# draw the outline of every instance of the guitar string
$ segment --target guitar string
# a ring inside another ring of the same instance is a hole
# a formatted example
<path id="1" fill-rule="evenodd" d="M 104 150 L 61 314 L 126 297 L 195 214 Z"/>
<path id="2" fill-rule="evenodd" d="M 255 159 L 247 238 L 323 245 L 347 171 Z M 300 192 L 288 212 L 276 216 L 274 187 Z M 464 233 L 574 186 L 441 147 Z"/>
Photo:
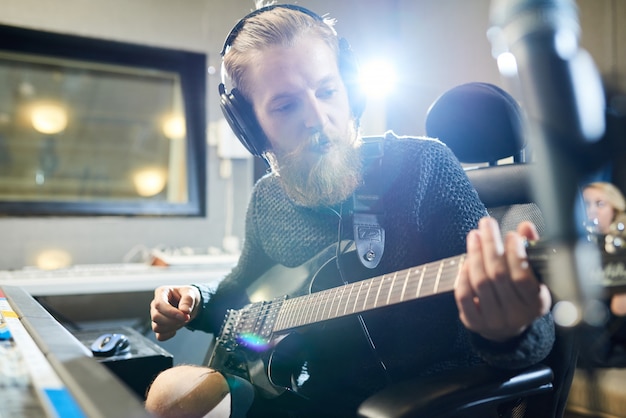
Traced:
<path id="1" fill-rule="evenodd" d="M 392 299 L 396 303 L 450 290 L 452 290 L 460 267 L 465 256 L 461 255 L 396 272 L 393 275 L 391 287 L 388 283 L 389 276 L 380 276 L 366 281 L 372 285 L 367 288 L 367 293 L 364 299 L 359 291 L 352 295 L 352 286 L 348 286 L 350 290 L 343 314 L 339 314 L 339 308 L 344 299 L 345 286 L 335 289 L 312 293 L 305 296 L 303 301 L 300 297 L 297 303 L 293 303 L 289 300 L 275 304 L 267 311 L 267 315 L 277 316 L 277 330 L 283 330 L 324 320 L 332 319 L 345 315 L 364 311 L 378 307 L 378 297 L 371 304 L 368 298 L 370 287 L 378 286 L 378 293 L 387 294 L 387 302 L 380 306 L 387 306 Z M 438 264 L 434 270 L 441 269 L 435 278 L 428 276 L 420 278 L 418 284 L 415 295 L 411 297 L 411 286 L 415 285 L 414 275 L 419 275 L 420 270 L 424 272 Z M 543 252 L 539 252 L 539 256 L 529 251 L 529 258 L 537 270 L 541 270 Z M 406 272 L 407 276 L 404 280 L 401 295 L 397 296 L 398 288 L 393 285 L 397 275 Z M 349 313 L 346 306 L 354 301 L 354 308 Z M 334 315 L 331 314 L 334 306 L 333 300 L 337 300 L 337 306 Z M 529 246 L 529 250 L 538 248 L 536 242 Z M 431 280 L 438 282 L 436 288 L 431 288 Z M 362 308 L 358 309 L 356 304 L 360 301 L 364 302 Z M 429 289 L 429 294 L 422 294 L 422 288 Z M 409 288 L 409 296 L 404 297 L 406 288 Z M 336 294 L 341 289 L 342 295 L 337 299 Z M 330 300 L 330 307 L 327 315 L 325 312 Z M 299 305 L 304 305 L 306 309 L 297 309 Z M 259 307 L 252 312 L 258 312 L 263 308 Z M 294 310 L 298 315 L 294 318 L 292 314 Z M 265 314 L 260 318 L 266 320 Z M 373 279 L 380 280 L 378 284 Z M 337 211 L 332 211 L 338 216 Z"/>
<path id="2" fill-rule="evenodd" d="M 275 317 L 274 329 L 279 331 L 286 329 L 368 310 L 452 290 L 459 267 L 462 263 L 463 257 L 456 256 L 450 258 L 407 269 L 342 286 L 308 294 L 294 301 L 288 299 L 277 303 L 269 302 L 264 305 L 258 305 L 247 312 L 257 313 L 265 309 L 264 314 L 257 314 L 257 318 L 262 325 L 269 315 Z M 339 309 L 343 301 L 344 311 L 341 315 Z M 345 288 L 350 289 L 344 302 Z M 353 307 L 349 312 L 347 308 L 351 303 Z M 359 286 L 358 290 L 353 292 L 355 285 Z M 342 292 L 338 299 L 338 292 Z M 335 314 L 331 314 L 334 308 Z"/>
<path id="3" fill-rule="evenodd" d="M 274 329 L 278 331 L 368 310 L 452 290 L 459 268 L 464 258 L 457 256 L 411 268 L 334 288 L 309 294 L 299 298 L 297 303 L 292 303 L 289 299 L 276 303 L 272 301 L 256 305 L 245 311 L 242 316 L 243 322 L 251 318 L 256 319 L 252 325 L 248 324 L 247 331 L 251 328 L 256 334 L 259 324 L 266 324 L 268 317 L 274 317 Z M 344 302 L 345 288 L 350 288 L 348 295 Z M 343 301 L 344 310 L 343 314 L 338 313 Z M 379 298 L 381 294 L 385 300 L 379 304 Z M 356 287 L 360 288 L 355 292 L 351 291 Z M 353 305 L 352 310 L 347 309 L 349 305 Z M 405 277 L 398 280 L 399 275 Z M 293 317 L 294 309 L 297 316 Z M 341 297 L 336 295 L 341 291 Z M 335 309 L 335 315 L 330 313 Z"/>
<path id="4" fill-rule="evenodd" d="M 244 321 L 251 316 L 256 319 L 254 330 L 258 328 L 258 324 L 265 324 L 268 316 L 275 317 L 276 330 L 283 330 L 323 320 L 331 319 L 372 309 L 378 307 L 378 298 L 374 299 L 374 304 L 368 303 L 370 287 L 364 299 L 359 290 L 352 296 L 352 286 L 339 287 L 342 293 L 338 300 L 336 296 L 338 289 L 329 289 L 304 296 L 304 300 L 298 297 L 298 303 L 291 303 L 290 299 L 275 302 L 271 301 L 264 305 L 257 305 L 241 314 Z M 406 271 L 407 276 L 404 280 L 401 295 L 397 297 L 398 287 L 394 286 L 395 276 L 392 280 L 391 289 L 387 282 L 389 277 L 384 275 L 374 278 L 380 280 L 378 284 L 374 281 L 370 281 L 371 287 L 378 285 L 378 293 L 387 294 L 387 302 L 380 306 L 388 306 L 391 299 L 395 303 L 413 299 L 453 289 L 454 282 L 464 258 L 462 255 L 430 263 L 394 273 L 393 276 Z M 541 276 L 546 267 L 546 250 L 541 248 L 540 243 L 533 242 L 528 244 L 529 258 L 534 268 Z M 428 276 L 419 279 L 414 296 L 404 297 L 406 289 L 415 284 L 414 275 L 425 271 L 435 264 L 439 264 L 440 273 L 434 278 Z M 340 304 L 344 301 L 345 287 L 350 289 L 343 314 L 339 313 Z M 431 280 L 440 281 L 437 289 L 429 290 L 429 294 L 422 294 L 422 288 L 431 289 Z M 302 309 L 297 310 L 298 317 L 294 318 L 290 312 L 296 309 L 300 305 L 305 305 L 306 311 Z M 334 315 L 331 314 L 334 304 L 333 300 L 337 300 L 337 304 Z M 347 311 L 347 305 L 354 303 L 353 311 Z M 361 300 L 363 306 L 359 309 L 355 308 Z M 330 299 L 330 305 L 327 316 L 325 313 Z M 331 208 L 328 208 L 339 217 L 338 213 Z M 320 310 L 322 303 L 324 307 Z M 263 314 L 259 313 L 264 310 Z"/>
<path id="5" fill-rule="evenodd" d="M 463 262 L 464 256 L 457 256 L 434 262 L 366 280 L 367 284 L 365 298 L 361 292 L 363 285 L 359 281 L 359 290 L 353 294 L 354 283 L 336 288 L 314 293 L 304 296 L 304 300 L 298 297 L 298 303 L 293 303 L 288 299 L 278 303 L 270 302 L 266 304 L 256 305 L 251 309 L 245 311 L 242 316 L 245 322 L 251 316 L 255 319 L 253 329 L 256 335 L 259 324 L 265 324 L 268 316 L 274 317 L 274 324 L 279 331 L 320 321 L 365 311 L 378 307 L 378 297 L 381 293 L 388 296 L 386 302 L 379 306 L 385 306 L 395 303 L 452 290 L 460 266 Z M 394 285 L 397 275 L 406 272 L 406 276 L 399 287 Z M 350 288 L 347 299 L 344 304 L 344 313 L 340 314 L 339 309 L 343 301 L 346 287 Z M 436 276 L 423 276 L 427 269 L 434 270 L 440 270 Z M 371 304 L 369 296 L 371 289 L 378 286 L 375 298 Z M 422 276 L 417 283 L 417 287 L 413 296 L 411 287 L 416 284 L 414 275 L 420 275 L 420 271 Z M 536 266 L 538 257 L 533 257 L 531 252 L 529 257 Z M 337 303 L 334 316 L 331 313 L 336 299 Z M 294 318 L 292 314 L 295 308 L 298 315 Z M 341 297 L 337 298 L 337 291 L 342 291 Z M 350 304 L 354 304 L 352 310 L 346 309 Z M 421 294 L 424 287 L 429 292 Z M 339 253 L 337 246 L 336 250 L 337 262 Z M 337 212 L 330 208 L 338 217 L 341 217 Z M 330 309 L 325 313 L 330 300 Z M 304 305 L 304 308 L 297 309 L 299 305 Z M 407 298 L 403 295 L 409 290 Z M 343 272 L 338 267 L 339 273 Z"/>
<path id="6" fill-rule="evenodd" d="M 351 314 L 431 295 L 452 290 L 462 260 L 461 256 L 448 259 L 412 268 L 358 282 L 359 290 L 353 293 L 350 291 L 345 301 L 346 308 L 343 314 Z M 307 312 L 296 318 L 292 318 L 291 326 L 297 326 L 341 316 L 338 311 L 340 303 L 344 301 L 344 295 L 337 297 L 339 291 L 346 293 L 344 288 L 355 288 L 355 283 L 340 287 L 328 289 L 305 296 L 304 300 L 300 299 L 295 307 L 300 307 L 299 312 Z M 288 302 L 285 306 L 285 316 L 289 316 L 290 305 Z M 283 326 L 288 319 L 281 317 L 284 321 L 277 325 Z M 354 308 L 348 311 L 347 306 L 353 304 Z M 425 275 L 426 270 L 429 274 L 438 273 L 433 276 Z M 379 303 L 381 294 L 385 300 Z M 335 314 L 330 314 L 335 308 Z M 399 275 L 405 277 L 397 279 Z M 361 283 L 367 283 L 366 287 Z"/>

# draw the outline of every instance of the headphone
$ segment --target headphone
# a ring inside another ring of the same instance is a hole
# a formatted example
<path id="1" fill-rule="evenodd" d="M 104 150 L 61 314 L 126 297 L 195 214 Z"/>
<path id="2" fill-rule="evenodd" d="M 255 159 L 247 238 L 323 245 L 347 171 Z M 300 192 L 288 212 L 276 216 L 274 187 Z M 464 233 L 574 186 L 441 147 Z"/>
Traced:
<path id="1" fill-rule="evenodd" d="M 227 91 L 224 82 L 227 76 L 222 64 L 222 81 L 218 87 L 220 98 L 220 106 L 224 116 L 234 133 L 247 150 L 255 156 L 261 157 L 270 147 L 269 142 L 254 113 L 252 106 L 235 87 Z M 342 78 L 347 90 L 351 111 L 357 123 L 362 114 L 365 107 L 365 95 L 359 84 L 359 73 L 358 64 L 348 42 L 343 38 L 339 38 L 339 67 Z M 249 19 L 267 11 L 277 8 L 283 8 L 297 11 L 305 14 L 320 22 L 325 22 L 322 17 L 303 7 L 291 4 L 273 4 L 253 11 L 238 21 L 227 36 L 220 54 L 223 58 L 245 24 Z"/>

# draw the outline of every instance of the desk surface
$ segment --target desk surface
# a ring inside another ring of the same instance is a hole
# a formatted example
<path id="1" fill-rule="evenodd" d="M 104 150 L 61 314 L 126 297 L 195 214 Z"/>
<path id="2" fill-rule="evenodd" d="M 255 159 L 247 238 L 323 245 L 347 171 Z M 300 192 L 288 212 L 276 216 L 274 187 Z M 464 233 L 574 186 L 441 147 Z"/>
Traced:
<path id="1" fill-rule="evenodd" d="M 181 285 L 200 282 L 217 285 L 230 271 L 236 263 L 236 257 L 218 259 L 212 263 L 192 265 L 180 265 L 165 267 L 160 267 L 139 263 L 80 265 L 54 270 L 42 270 L 34 268 L 27 268 L 20 270 L 0 271 L 0 285 L 18 286 L 35 296 L 73 295 L 86 294 L 150 291 L 161 285 Z"/>

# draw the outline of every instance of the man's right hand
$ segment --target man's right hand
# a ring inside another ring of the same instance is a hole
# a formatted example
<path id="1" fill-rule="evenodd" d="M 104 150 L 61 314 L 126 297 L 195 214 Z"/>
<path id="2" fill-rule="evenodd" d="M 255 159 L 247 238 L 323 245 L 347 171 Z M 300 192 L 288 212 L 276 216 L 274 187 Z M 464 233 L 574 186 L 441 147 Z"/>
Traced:
<path id="1" fill-rule="evenodd" d="M 183 327 L 197 315 L 201 298 L 199 290 L 193 286 L 184 286 L 180 287 L 166 286 L 162 286 L 155 289 L 154 298 L 150 305 L 150 312 L 152 329 L 155 333 L 157 340 L 164 341 L 173 337 L 179 329 Z"/>

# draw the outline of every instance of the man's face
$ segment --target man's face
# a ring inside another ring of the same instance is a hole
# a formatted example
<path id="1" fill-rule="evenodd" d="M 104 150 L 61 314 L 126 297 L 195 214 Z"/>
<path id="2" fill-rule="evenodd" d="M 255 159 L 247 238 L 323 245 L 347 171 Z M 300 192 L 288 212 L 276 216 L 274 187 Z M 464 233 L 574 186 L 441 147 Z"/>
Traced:
<path id="1" fill-rule="evenodd" d="M 335 52 L 325 43 L 316 37 L 300 37 L 292 47 L 274 46 L 258 52 L 249 68 L 246 76 L 250 91 L 250 98 L 258 120 L 270 143 L 271 149 L 277 161 L 280 176 L 287 192 L 297 203 L 307 206 L 338 203 L 350 195 L 358 182 L 360 160 L 358 153 L 355 128 L 345 87 L 339 72 Z"/>

